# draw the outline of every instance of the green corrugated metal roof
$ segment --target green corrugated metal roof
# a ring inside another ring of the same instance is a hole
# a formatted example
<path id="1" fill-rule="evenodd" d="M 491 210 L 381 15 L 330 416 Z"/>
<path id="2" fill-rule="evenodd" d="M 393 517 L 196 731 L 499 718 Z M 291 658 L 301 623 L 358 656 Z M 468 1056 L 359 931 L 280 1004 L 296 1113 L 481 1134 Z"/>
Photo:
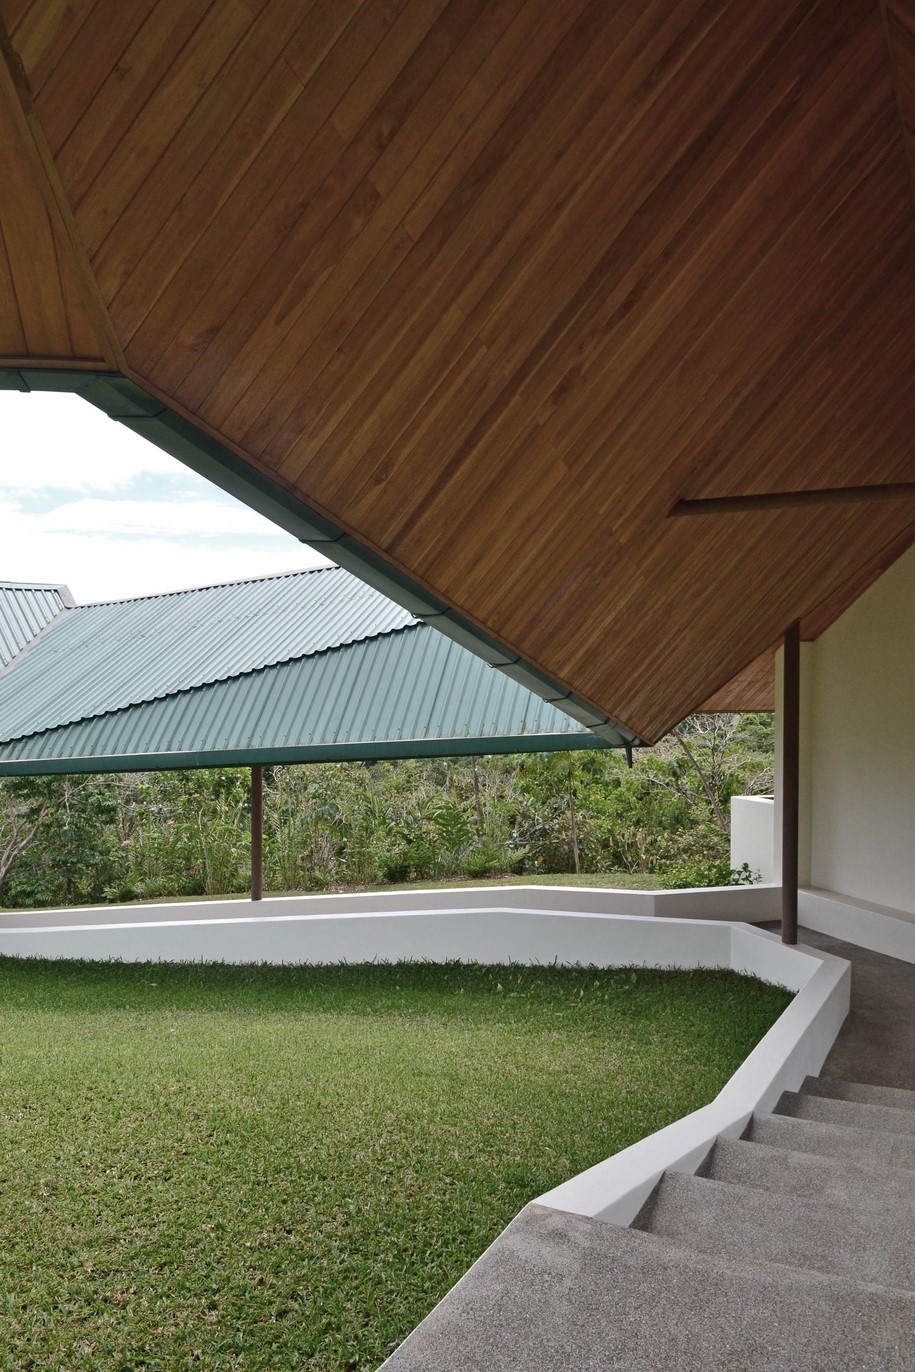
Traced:
<path id="1" fill-rule="evenodd" d="M 128 600 L 74 607 L 26 655 L 13 672 L 0 677 L 0 740 L 38 732 L 396 630 L 415 624 L 413 616 L 341 568 L 331 567 Z"/>
<path id="2" fill-rule="evenodd" d="M 0 774 L 90 770 L 104 771 L 261 762 L 295 762 L 608 746 L 568 717 L 427 626 L 420 625 L 406 631 L 283 664 L 0 745 Z"/>
<path id="3" fill-rule="evenodd" d="M 50 584 L 0 582 L 0 670 L 4 667 L 48 624 L 72 601 L 66 588 Z"/>
<path id="4" fill-rule="evenodd" d="M 0 679 L 0 774 L 115 770 L 260 762 L 303 761 L 609 746 L 570 717 L 337 568 L 177 594 L 67 610 Z M 207 669 L 208 650 L 220 669 Z"/>

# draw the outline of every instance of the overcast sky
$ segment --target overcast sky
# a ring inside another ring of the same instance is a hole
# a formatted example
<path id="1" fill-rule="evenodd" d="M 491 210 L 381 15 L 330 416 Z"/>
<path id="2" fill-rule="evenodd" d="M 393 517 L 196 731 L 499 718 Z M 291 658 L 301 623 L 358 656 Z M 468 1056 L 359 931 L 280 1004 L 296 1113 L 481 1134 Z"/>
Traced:
<path id="1" fill-rule="evenodd" d="M 0 392 L 0 581 L 31 581 L 67 584 L 78 603 L 142 595 L 273 572 L 327 564 L 327 560 L 75 395 Z"/>

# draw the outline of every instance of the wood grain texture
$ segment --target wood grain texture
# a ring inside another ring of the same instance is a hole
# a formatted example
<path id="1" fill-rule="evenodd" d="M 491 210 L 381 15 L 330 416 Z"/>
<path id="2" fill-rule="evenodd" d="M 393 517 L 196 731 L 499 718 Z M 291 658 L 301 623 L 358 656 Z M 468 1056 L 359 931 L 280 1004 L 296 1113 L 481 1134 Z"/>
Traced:
<path id="1" fill-rule="evenodd" d="M 914 0 L 510 0 L 226 0 L 85 0 L 37 5 L 1 0 L 79 237 L 130 373 L 496 638 L 649 740 L 707 701 L 770 702 L 769 648 L 795 618 L 821 627 L 891 549 L 911 541 L 911 502 L 738 512 L 708 520 L 667 520 L 675 500 L 903 482 L 915 479 L 915 205 L 911 177 L 915 100 Z M 8 261 L 0 292 L 14 342 L 13 286 Z"/>
<path id="2" fill-rule="evenodd" d="M 775 654 L 779 645 L 775 645 L 761 655 L 741 671 L 728 683 L 698 707 L 700 713 L 730 712 L 773 712 L 775 708 Z"/>
<path id="3" fill-rule="evenodd" d="M 7 65 L 7 54 L 0 52 L 0 301 L 0 356 L 16 362 L 36 361 L 100 365 L 109 355 L 88 310 L 77 262 L 42 171 L 12 72 Z"/>

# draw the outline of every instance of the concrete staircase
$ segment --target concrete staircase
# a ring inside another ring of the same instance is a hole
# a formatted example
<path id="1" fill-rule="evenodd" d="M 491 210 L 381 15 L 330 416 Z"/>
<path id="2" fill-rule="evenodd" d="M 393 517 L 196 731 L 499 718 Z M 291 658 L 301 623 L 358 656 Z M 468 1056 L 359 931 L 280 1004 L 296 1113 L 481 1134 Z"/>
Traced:
<path id="1" fill-rule="evenodd" d="M 819 1078 L 782 1097 L 773 1113 L 756 1116 L 740 1141 L 718 1140 L 698 1176 L 667 1172 L 630 1230 L 535 1205 L 529 1205 L 385 1366 L 395 1372 L 617 1372 L 713 1372 L 718 1369 L 770 1372 L 914 1372 L 915 1349 L 915 1092 Z"/>
<path id="2" fill-rule="evenodd" d="M 667 1173 L 632 1227 L 689 1251 L 731 1261 L 779 1265 L 786 1285 L 811 1272 L 852 1282 L 851 1306 L 895 1293 L 915 1294 L 915 1092 L 826 1078 L 808 1078 L 799 1092 L 784 1092 L 773 1113 L 755 1116 L 742 1140 L 719 1140 L 697 1176 Z M 899 1367 L 915 1368 L 915 1318 L 911 1312 L 899 1330 Z M 857 1367 L 849 1346 L 843 1366 Z"/>

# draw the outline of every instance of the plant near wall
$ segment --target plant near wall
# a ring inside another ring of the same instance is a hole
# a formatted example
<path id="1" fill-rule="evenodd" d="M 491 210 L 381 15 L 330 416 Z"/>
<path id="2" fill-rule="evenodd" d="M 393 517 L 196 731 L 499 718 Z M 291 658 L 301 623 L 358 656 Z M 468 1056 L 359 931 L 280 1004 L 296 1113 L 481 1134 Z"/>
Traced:
<path id="1" fill-rule="evenodd" d="M 37 836 L 42 822 L 50 809 L 52 798 L 49 787 L 38 778 L 11 778 L 0 781 L 0 894 L 9 871 Z"/>
<path id="2" fill-rule="evenodd" d="M 104 891 L 122 875 L 126 863 L 118 841 L 118 786 L 111 777 L 93 775 L 81 777 L 64 776 L 32 779 L 32 786 L 18 793 L 32 796 L 26 803 L 26 812 L 41 817 L 29 844 L 16 855 L 5 881 L 5 896 L 15 906 L 67 904 L 104 899 Z"/>

